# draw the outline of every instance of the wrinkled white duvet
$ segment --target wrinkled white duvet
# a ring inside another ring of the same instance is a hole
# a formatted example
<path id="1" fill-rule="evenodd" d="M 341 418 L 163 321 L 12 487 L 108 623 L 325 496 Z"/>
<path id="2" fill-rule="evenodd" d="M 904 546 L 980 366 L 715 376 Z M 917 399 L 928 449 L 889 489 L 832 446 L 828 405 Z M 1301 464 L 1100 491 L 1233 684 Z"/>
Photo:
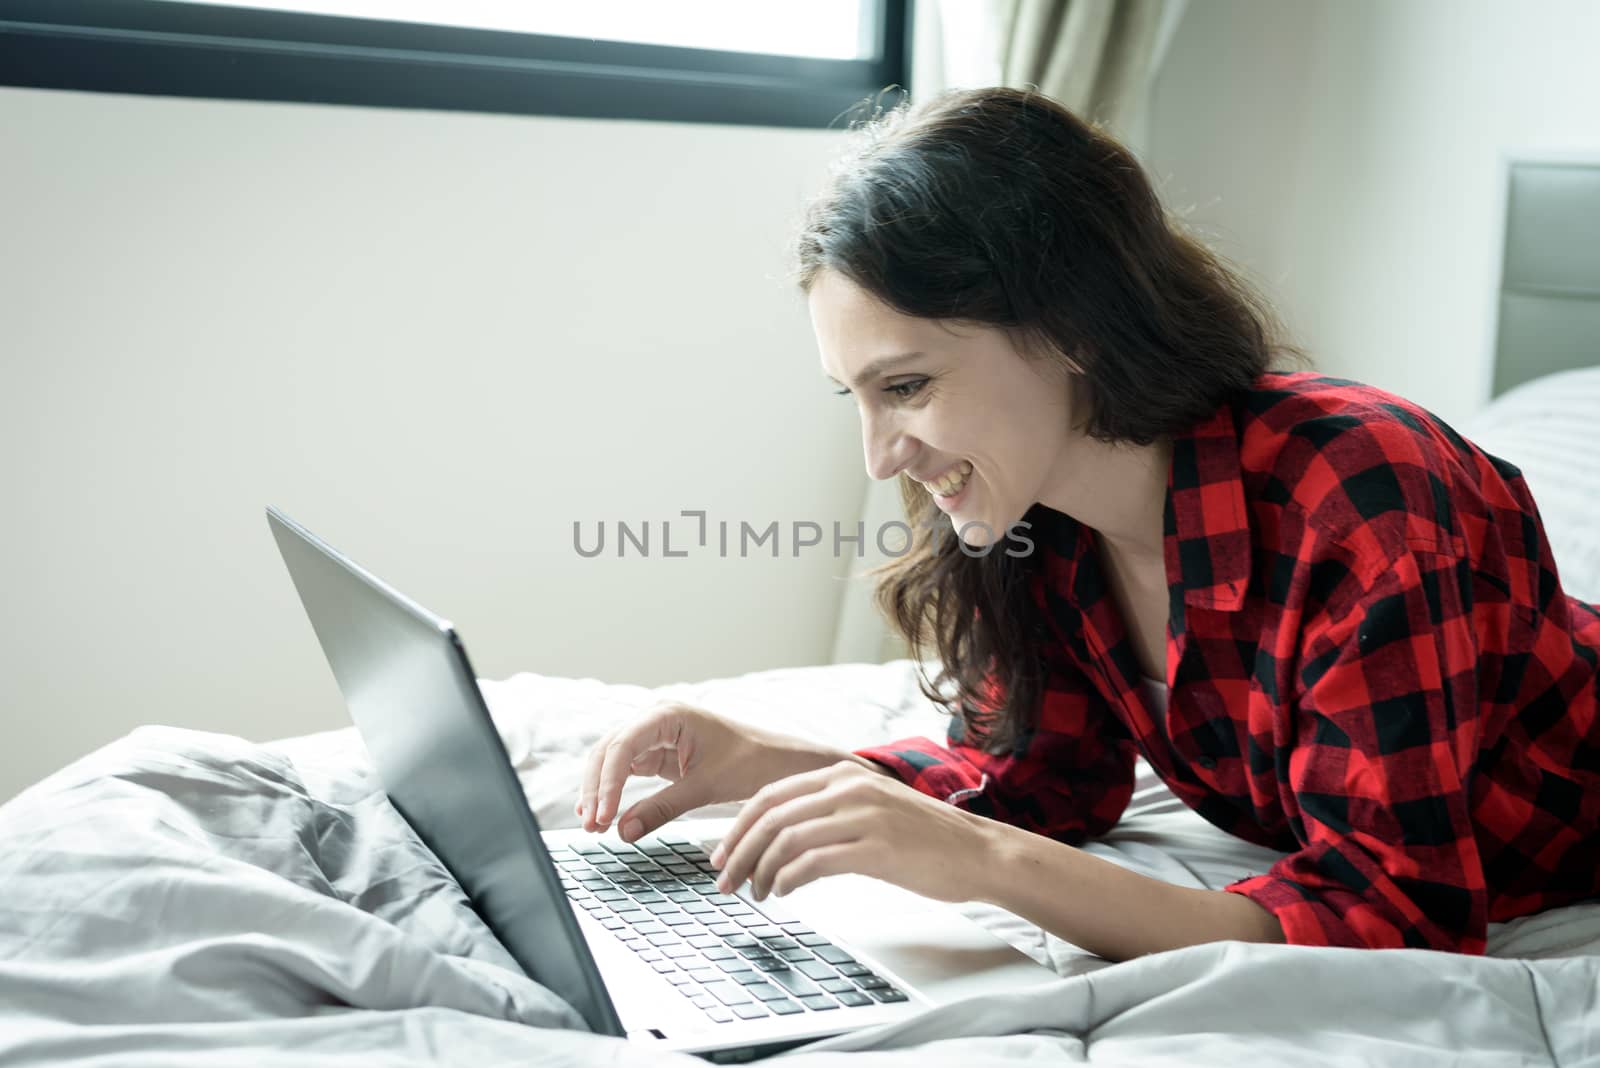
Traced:
<path id="1" fill-rule="evenodd" d="M 74 763 L 0 809 L 0 1065 L 327 1065 L 704 1063 L 579 1031 L 570 1008 L 518 972 L 450 880 L 377 790 L 353 730 L 257 745 L 226 736 L 150 726 Z M 965 912 L 1065 976 L 1031 993 L 957 1003 L 893 1028 L 851 1035 L 782 1056 L 782 1063 L 855 1063 L 869 1049 L 876 1065 L 984 1065 L 1048 1059 L 1106 1064 L 1333 1064 L 1600 1065 L 1600 903 L 1553 911 L 1492 929 L 1488 959 L 1421 951 L 1369 951 L 1215 943 L 1111 966 L 994 908 L 967 905 Z M 572 802 L 583 753 L 605 730 L 662 699 L 678 699 L 848 748 L 918 733 L 941 737 L 945 723 L 916 691 L 909 662 L 775 671 L 654 689 L 527 675 L 481 685 L 543 825 L 573 825 Z M 1214 888 L 1271 864 L 1275 854 L 1226 837 L 1183 808 L 1141 765 L 1142 784 L 1120 827 L 1090 850 L 1171 882 Z M 632 784 L 627 801 L 660 784 Z"/>

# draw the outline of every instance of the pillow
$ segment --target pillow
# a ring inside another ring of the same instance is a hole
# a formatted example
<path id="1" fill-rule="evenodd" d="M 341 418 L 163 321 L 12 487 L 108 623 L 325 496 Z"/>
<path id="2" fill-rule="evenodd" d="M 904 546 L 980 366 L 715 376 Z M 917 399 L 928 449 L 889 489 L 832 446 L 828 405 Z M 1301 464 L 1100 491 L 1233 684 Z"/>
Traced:
<path id="1" fill-rule="evenodd" d="M 1556 373 L 1531 380 L 1495 398 L 1460 429 L 1483 450 L 1520 468 L 1538 507 L 1564 591 L 1582 601 L 1600 604 L 1600 451 L 1597 447 L 1597 432 L 1600 428 L 1600 366 Z"/>

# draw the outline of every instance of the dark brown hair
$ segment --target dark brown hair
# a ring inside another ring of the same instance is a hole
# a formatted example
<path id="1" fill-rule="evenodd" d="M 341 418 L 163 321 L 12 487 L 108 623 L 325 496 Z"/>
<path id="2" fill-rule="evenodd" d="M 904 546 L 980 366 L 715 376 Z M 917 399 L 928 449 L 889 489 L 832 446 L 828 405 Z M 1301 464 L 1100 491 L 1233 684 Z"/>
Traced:
<path id="1" fill-rule="evenodd" d="M 1273 312 L 1235 273 L 1167 215 L 1137 160 L 1113 138 L 1036 91 L 987 88 L 950 91 L 917 105 L 904 104 L 853 123 L 851 148 L 835 163 L 825 189 L 809 206 L 793 252 L 797 283 L 807 293 L 823 269 L 839 273 L 902 315 L 1002 327 L 1026 356 L 1080 367 L 1085 434 L 1103 441 L 1145 445 L 1191 427 L 1271 367 L 1275 354 L 1299 351 L 1277 343 Z M 902 474 L 899 487 L 913 538 L 904 554 L 874 570 L 876 604 L 918 655 L 934 649 L 941 669 L 933 682 L 919 671 L 922 692 L 958 715 L 969 737 L 997 753 L 1021 744 L 1037 719 L 1050 633 L 1028 589 L 1041 555 L 993 551 L 978 555 L 950 534 L 924 486 Z"/>

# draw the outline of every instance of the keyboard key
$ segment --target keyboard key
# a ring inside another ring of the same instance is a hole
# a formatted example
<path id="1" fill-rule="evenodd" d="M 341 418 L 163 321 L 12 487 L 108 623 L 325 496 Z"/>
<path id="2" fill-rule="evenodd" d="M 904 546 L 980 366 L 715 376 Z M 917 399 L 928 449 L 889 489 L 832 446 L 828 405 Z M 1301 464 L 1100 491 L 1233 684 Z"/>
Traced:
<path id="1" fill-rule="evenodd" d="M 765 1007 L 773 1013 L 780 1015 L 788 1015 L 804 1012 L 801 1006 L 788 999 L 780 999 L 766 1002 Z"/>
<path id="2" fill-rule="evenodd" d="M 715 997 L 724 1004 L 729 1006 L 746 1003 L 752 1000 L 740 985 L 730 982 L 723 981 L 704 984 L 703 989 Z"/>
<path id="3" fill-rule="evenodd" d="M 707 934 L 693 937 L 688 940 L 690 945 L 698 949 L 702 949 L 713 948 L 722 946 L 722 940 L 713 935 Z"/>
<path id="4" fill-rule="evenodd" d="M 733 1006 L 734 1013 L 744 1019 L 752 1019 L 765 1017 L 769 1015 L 767 1009 L 759 1004 L 752 1003 Z"/>
<path id="5" fill-rule="evenodd" d="M 785 991 L 769 983 L 760 983 L 746 986 L 746 992 L 762 1001 L 767 1001 L 785 999 L 786 995 Z"/>
<path id="6" fill-rule="evenodd" d="M 741 958 L 736 957 L 726 960 L 721 960 L 716 962 L 717 966 L 723 971 L 732 973 L 737 972 L 748 972 L 752 971 L 749 964 Z"/>
<path id="7" fill-rule="evenodd" d="M 826 995 L 819 994 L 801 997 L 800 1000 L 805 1007 L 814 1011 L 824 1011 L 837 1008 L 838 1004 Z"/>
<path id="8" fill-rule="evenodd" d="M 715 1022 L 730 1022 L 735 1018 L 732 1013 L 725 1009 L 720 1007 L 711 1007 L 704 1010 L 707 1016 Z"/>
<path id="9" fill-rule="evenodd" d="M 836 979 L 827 979 L 820 981 L 821 988 L 825 991 L 836 994 L 846 992 L 853 992 L 855 988 L 850 980 L 842 978 Z"/>
<path id="10" fill-rule="evenodd" d="M 698 922 L 693 914 L 681 912 L 669 914 L 660 914 L 657 918 L 663 923 L 672 927 L 682 927 L 688 925 L 694 925 L 698 926 Z"/>
<path id="11" fill-rule="evenodd" d="M 676 972 L 666 976 L 667 980 L 675 986 L 682 986 L 691 982 L 690 977 L 680 972 Z"/>
<path id="12" fill-rule="evenodd" d="M 771 949 L 775 951 L 798 948 L 797 943 L 791 938 L 784 936 L 766 936 L 756 935 Z"/>
<path id="13" fill-rule="evenodd" d="M 644 903 L 645 909 L 658 917 L 663 915 L 676 914 L 680 912 L 677 903 L 660 899 L 658 895 L 650 895 L 657 897 L 657 901 Z M 642 894 L 635 900 L 642 900 Z"/>
<path id="14" fill-rule="evenodd" d="M 690 995 L 689 1000 L 698 1008 L 705 1009 L 713 1007 L 718 1004 L 712 996 L 702 993 L 697 992 Z"/>
<path id="15" fill-rule="evenodd" d="M 600 922 L 603 927 L 608 930 L 624 930 L 628 927 L 623 921 L 613 916 L 602 917 Z"/>
<path id="16" fill-rule="evenodd" d="M 840 1002 L 847 1006 L 852 1007 L 874 1004 L 873 999 L 863 993 L 856 991 L 845 991 L 835 995 Z"/>
<path id="17" fill-rule="evenodd" d="M 851 962 L 838 965 L 837 970 L 844 975 L 853 977 L 863 975 L 869 975 L 874 974 L 866 966 L 852 960 Z"/>
<path id="18" fill-rule="evenodd" d="M 885 1003 L 904 1002 L 908 1001 L 908 996 L 894 988 L 890 987 L 885 989 L 876 989 L 869 991 L 870 995 L 879 1002 Z"/>
<path id="19" fill-rule="evenodd" d="M 886 988 L 890 986 L 888 982 L 877 975 L 869 973 L 868 975 L 855 977 L 855 983 L 862 988 L 867 990 Z"/>
<path id="20" fill-rule="evenodd" d="M 832 948 L 826 948 L 818 947 L 815 952 L 817 956 L 823 960 L 836 965 L 855 963 L 855 959 L 843 950 L 836 947 Z"/>
<path id="21" fill-rule="evenodd" d="M 835 977 L 838 973 L 824 963 L 817 961 L 799 962 L 794 966 L 796 970 L 813 979 L 822 979 Z"/>
<path id="22" fill-rule="evenodd" d="M 704 949 L 703 954 L 707 959 L 716 961 L 732 959 L 737 957 L 742 960 L 734 950 L 720 944 L 720 939 L 718 945 Z"/>
<path id="23" fill-rule="evenodd" d="M 742 933 L 742 929 L 735 925 L 726 923 L 708 924 L 710 932 L 724 938 L 731 937 L 736 937 Z"/>
<path id="24" fill-rule="evenodd" d="M 797 940 L 800 945 L 810 947 L 835 948 L 825 937 L 813 933 L 804 935 L 797 936 Z"/>
<path id="25" fill-rule="evenodd" d="M 723 972 L 714 968 L 695 968 L 686 973 L 697 982 L 702 983 L 717 981 L 723 977 Z"/>
<path id="26" fill-rule="evenodd" d="M 683 941 L 677 936 L 669 932 L 647 935 L 646 937 L 649 943 L 658 947 L 664 947 L 678 945 Z"/>
<path id="27" fill-rule="evenodd" d="M 751 971 L 741 971 L 728 974 L 727 978 L 737 981 L 741 985 L 747 987 L 766 983 L 767 977 L 762 973 Z"/>
<path id="28" fill-rule="evenodd" d="M 696 898 L 688 902 L 680 904 L 684 911 L 692 915 L 701 916 L 718 914 L 716 907 L 702 900 Z"/>
<path id="29" fill-rule="evenodd" d="M 754 948 L 758 944 L 756 939 L 746 934 L 741 933 L 728 937 L 726 940 L 727 944 L 737 949 Z"/>
<path id="30" fill-rule="evenodd" d="M 693 947 L 681 944 L 669 947 L 663 950 L 665 956 L 672 959 L 679 959 L 698 956 L 697 952 Z"/>
<path id="31" fill-rule="evenodd" d="M 658 949 L 651 947 L 639 950 L 637 954 L 641 960 L 651 963 L 665 959 L 665 955 Z"/>
<path id="32" fill-rule="evenodd" d="M 795 962 L 806 961 L 815 959 L 813 954 L 808 950 L 798 947 L 788 949 L 778 950 L 777 955 L 786 961 Z"/>
<path id="33" fill-rule="evenodd" d="M 770 926 L 760 926 L 749 929 L 749 934 L 758 939 L 763 940 L 780 937 L 781 933 L 778 928 Z"/>
<path id="34" fill-rule="evenodd" d="M 789 963 L 778 958 L 772 957 L 770 958 L 760 958 L 752 959 L 751 963 L 760 970 L 767 972 L 774 972 L 790 968 Z"/>
<path id="35" fill-rule="evenodd" d="M 778 924 L 781 928 L 795 937 L 800 938 L 803 936 L 811 936 L 816 933 L 802 921 L 788 921 Z M 806 944 L 802 940 L 802 944 Z"/>
<path id="36" fill-rule="evenodd" d="M 798 996 L 817 994 L 822 992 L 821 988 L 803 975 L 791 968 L 785 968 L 769 973 L 765 973 L 763 977 L 783 986 L 789 993 Z"/>
<path id="37" fill-rule="evenodd" d="M 597 844 L 592 845 L 579 845 L 572 847 L 572 852 L 588 857 L 605 855 L 607 851 Z"/>
<path id="38" fill-rule="evenodd" d="M 663 974 L 678 971 L 677 967 L 673 962 L 664 960 L 653 963 L 651 967 L 656 971 Z"/>

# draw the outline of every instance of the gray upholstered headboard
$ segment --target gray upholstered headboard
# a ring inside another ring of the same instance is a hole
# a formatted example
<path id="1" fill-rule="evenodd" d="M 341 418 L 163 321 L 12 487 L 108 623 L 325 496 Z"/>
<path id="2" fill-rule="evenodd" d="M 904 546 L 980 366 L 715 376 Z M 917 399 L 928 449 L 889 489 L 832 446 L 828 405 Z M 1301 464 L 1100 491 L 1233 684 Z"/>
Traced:
<path id="1" fill-rule="evenodd" d="M 1492 393 L 1494 397 L 1528 380 L 1559 371 L 1600 365 L 1600 162 L 1512 162 L 1509 167 L 1504 246 Z"/>

